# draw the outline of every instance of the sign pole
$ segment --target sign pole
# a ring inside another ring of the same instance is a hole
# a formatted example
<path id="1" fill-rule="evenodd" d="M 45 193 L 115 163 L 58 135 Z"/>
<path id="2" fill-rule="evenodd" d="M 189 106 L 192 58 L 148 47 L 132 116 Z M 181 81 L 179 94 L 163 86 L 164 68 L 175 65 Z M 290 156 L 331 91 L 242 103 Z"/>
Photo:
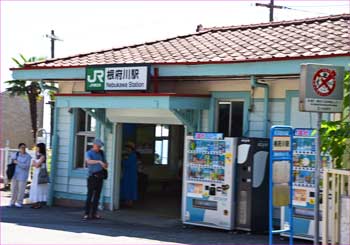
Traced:
<path id="1" fill-rule="evenodd" d="M 316 151 L 315 172 L 315 199 L 314 220 L 314 245 L 318 245 L 319 243 L 319 226 L 320 214 L 319 210 L 320 202 L 320 178 L 321 160 L 320 162 L 321 156 L 321 150 L 320 131 L 321 125 L 322 113 L 318 111 L 317 116 L 317 128 L 316 147 Z"/>

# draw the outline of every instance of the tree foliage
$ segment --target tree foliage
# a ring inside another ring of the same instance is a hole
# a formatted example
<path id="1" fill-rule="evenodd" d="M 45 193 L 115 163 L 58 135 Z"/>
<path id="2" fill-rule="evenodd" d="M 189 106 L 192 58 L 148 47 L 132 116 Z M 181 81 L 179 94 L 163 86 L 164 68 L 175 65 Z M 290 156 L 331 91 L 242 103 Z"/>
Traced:
<path id="1" fill-rule="evenodd" d="M 47 85 L 44 83 L 37 81 L 14 80 L 4 82 L 8 85 L 7 90 L 11 96 L 27 96 L 28 99 L 31 118 L 31 124 L 33 136 L 33 141 L 36 142 L 36 134 L 38 129 L 37 126 L 37 103 L 41 98 L 41 93 L 45 90 L 56 90 L 56 87 Z M 46 58 L 40 57 L 31 57 L 27 59 L 20 53 L 20 60 L 12 57 L 12 60 L 16 63 L 19 68 L 23 68 L 26 63 L 29 63 L 43 60 Z"/>
<path id="2" fill-rule="evenodd" d="M 344 110 L 337 120 L 333 121 L 323 121 L 321 126 L 320 137 L 321 135 L 322 152 L 329 152 L 333 160 L 334 166 L 336 168 L 342 168 L 346 167 L 345 156 L 350 155 L 350 110 L 349 106 L 350 100 L 350 72 L 346 72 L 344 82 L 344 95 L 343 106 Z"/>

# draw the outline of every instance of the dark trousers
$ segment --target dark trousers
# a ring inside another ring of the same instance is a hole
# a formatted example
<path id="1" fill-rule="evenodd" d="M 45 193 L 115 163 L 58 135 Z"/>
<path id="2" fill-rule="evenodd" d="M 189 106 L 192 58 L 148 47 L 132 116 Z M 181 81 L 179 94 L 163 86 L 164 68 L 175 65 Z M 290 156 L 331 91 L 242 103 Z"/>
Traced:
<path id="1" fill-rule="evenodd" d="M 98 178 L 94 176 L 89 176 L 87 183 L 88 190 L 86 202 L 85 207 L 85 214 L 88 215 L 91 213 L 92 216 L 96 215 L 100 197 L 101 192 L 103 184 L 103 180 L 102 178 Z"/>

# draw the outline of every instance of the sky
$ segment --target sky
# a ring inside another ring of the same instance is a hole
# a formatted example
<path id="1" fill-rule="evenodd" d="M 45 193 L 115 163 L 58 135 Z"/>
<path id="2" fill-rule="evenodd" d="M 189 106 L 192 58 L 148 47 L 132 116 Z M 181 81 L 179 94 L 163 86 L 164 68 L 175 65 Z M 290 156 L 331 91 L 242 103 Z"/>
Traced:
<path id="1" fill-rule="evenodd" d="M 10 67 L 16 66 L 10 57 L 17 57 L 22 53 L 25 57 L 38 56 L 50 57 L 50 40 L 44 36 L 53 29 L 63 41 L 56 42 L 55 52 L 57 57 L 61 57 L 80 53 L 145 42 L 194 32 L 197 25 L 201 24 L 205 27 L 235 25 L 253 23 L 267 22 L 269 14 L 267 8 L 254 6 L 255 2 L 268 2 L 264 1 L 196 1 L 192 2 L 184 1 L 144 1 L 140 2 L 132 1 L 127 2 L 117 1 L 39 1 L 35 2 L 29 1 L 1 1 L 1 91 L 5 90 L 2 82 L 11 79 Z M 300 11 L 275 9 L 275 21 L 286 20 L 332 14 L 349 13 L 349 1 L 276 1 L 275 4 L 291 7 Z"/>
<path id="2" fill-rule="evenodd" d="M 4 91 L 5 87 L 3 82 L 12 79 L 9 67 L 17 67 L 10 57 L 19 57 L 20 53 L 27 57 L 50 57 L 50 40 L 44 36 L 54 29 L 55 34 L 64 41 L 56 41 L 55 53 L 56 57 L 60 57 L 99 50 L 157 40 L 195 32 L 196 26 L 201 23 L 204 27 L 235 25 L 268 22 L 269 12 L 267 8 L 254 6 L 256 2 L 267 3 L 270 1 L 155 1 L 60 1 L 10 1 L 0 1 L 1 11 L 1 25 L 0 34 L 1 40 L 0 55 L 1 77 L 0 90 Z M 277 21 L 305 18 L 350 12 L 350 0 L 342 1 L 337 0 L 329 1 L 281 1 L 275 0 L 275 4 L 290 7 L 294 10 L 276 9 L 274 17 Z M 44 127 L 48 129 L 49 121 L 44 119 Z M 46 116 L 48 109 L 46 105 L 44 110 Z"/>

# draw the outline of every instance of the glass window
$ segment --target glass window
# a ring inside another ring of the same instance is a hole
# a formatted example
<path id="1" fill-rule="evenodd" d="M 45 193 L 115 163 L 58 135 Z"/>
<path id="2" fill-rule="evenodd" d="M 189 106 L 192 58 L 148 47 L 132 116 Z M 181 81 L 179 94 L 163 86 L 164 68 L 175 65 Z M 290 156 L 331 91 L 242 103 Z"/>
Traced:
<path id="1" fill-rule="evenodd" d="M 92 148 L 92 143 L 96 135 L 95 133 L 96 127 L 96 120 L 82 109 L 77 109 L 76 116 L 76 124 L 75 147 L 74 168 L 85 168 L 85 152 Z"/>
<path id="2" fill-rule="evenodd" d="M 158 125 L 156 126 L 155 135 L 156 136 L 155 143 L 155 158 L 154 163 L 160 165 L 166 165 L 168 164 L 169 146 L 169 126 L 167 125 Z"/>

